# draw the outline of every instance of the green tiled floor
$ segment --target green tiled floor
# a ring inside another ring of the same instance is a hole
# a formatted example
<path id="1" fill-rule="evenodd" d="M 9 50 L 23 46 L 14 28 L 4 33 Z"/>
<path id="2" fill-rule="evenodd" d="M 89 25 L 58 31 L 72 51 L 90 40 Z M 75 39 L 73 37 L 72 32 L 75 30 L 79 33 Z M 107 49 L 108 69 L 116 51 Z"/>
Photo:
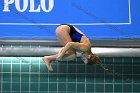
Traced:
<path id="1" fill-rule="evenodd" d="M 54 69 L 54 71 L 49 73 L 44 64 L 41 57 L 24 57 L 20 58 L 12 57 L 0 57 L 0 93 L 53 93 L 140 93 L 140 58 L 115 58 L 109 57 L 105 58 L 101 58 L 102 62 L 106 64 L 108 68 L 114 72 L 114 74 L 110 74 L 106 73 L 105 72 L 99 65 L 86 65 L 79 59 L 77 59 L 73 61 L 57 63 L 55 62 L 52 64 Z"/>

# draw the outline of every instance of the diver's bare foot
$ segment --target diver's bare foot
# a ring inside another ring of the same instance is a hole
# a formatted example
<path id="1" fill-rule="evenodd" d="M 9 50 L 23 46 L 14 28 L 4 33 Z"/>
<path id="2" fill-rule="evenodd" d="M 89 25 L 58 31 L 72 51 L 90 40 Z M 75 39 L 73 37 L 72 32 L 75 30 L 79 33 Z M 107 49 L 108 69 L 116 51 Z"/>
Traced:
<path id="1" fill-rule="evenodd" d="M 51 65 L 50 60 L 47 59 L 47 57 L 44 57 L 43 60 L 46 65 L 46 67 L 47 67 L 49 71 L 53 71 L 53 69 Z"/>

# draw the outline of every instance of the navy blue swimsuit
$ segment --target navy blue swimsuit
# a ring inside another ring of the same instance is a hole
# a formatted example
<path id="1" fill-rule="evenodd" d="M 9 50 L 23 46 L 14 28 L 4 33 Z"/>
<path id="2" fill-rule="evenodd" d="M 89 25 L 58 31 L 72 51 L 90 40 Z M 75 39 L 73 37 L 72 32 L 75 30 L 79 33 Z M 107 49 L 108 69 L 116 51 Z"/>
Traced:
<path id="1" fill-rule="evenodd" d="M 70 28 L 70 33 L 69 34 L 73 42 L 80 42 L 81 38 L 82 38 L 83 34 L 80 33 L 76 31 L 76 30 L 72 25 L 66 24 L 60 24 L 63 25 L 68 25 Z"/>

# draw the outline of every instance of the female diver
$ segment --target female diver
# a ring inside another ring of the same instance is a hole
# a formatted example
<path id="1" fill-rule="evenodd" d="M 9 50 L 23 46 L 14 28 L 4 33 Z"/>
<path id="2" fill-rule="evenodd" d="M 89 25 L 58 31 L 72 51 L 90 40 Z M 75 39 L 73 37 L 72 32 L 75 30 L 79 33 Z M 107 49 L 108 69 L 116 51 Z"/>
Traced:
<path id="1" fill-rule="evenodd" d="M 62 61 L 63 60 L 74 60 L 72 59 L 76 58 L 76 51 L 80 52 L 82 53 L 82 57 L 81 58 L 84 62 L 86 64 L 94 64 L 94 63 L 98 64 L 100 63 L 100 59 L 99 58 L 96 54 L 92 53 L 91 48 L 91 43 L 89 39 L 85 36 L 85 34 L 80 31 L 80 30 L 73 26 L 68 24 L 63 24 L 59 25 L 56 29 L 56 34 L 58 38 L 58 39 L 62 45 L 63 46 L 64 46 L 60 51 L 60 52 L 54 55 L 48 56 L 44 56 L 43 60 L 47 67 L 49 71 L 50 71 L 54 70 L 52 69 L 51 62 L 54 60 Z"/>

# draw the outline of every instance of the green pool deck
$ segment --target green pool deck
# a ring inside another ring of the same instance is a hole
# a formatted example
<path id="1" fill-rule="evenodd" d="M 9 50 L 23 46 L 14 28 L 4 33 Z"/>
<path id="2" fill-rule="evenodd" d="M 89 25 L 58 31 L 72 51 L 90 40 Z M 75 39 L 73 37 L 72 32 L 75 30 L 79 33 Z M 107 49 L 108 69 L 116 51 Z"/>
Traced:
<path id="1" fill-rule="evenodd" d="M 80 58 L 78 58 L 72 61 L 68 61 L 58 62 L 55 61 L 52 63 L 53 69 L 52 73 L 48 71 L 42 59 L 42 57 L 0 57 L 0 93 L 140 93 L 140 59 L 139 57 L 133 58 L 135 57 L 101 57 L 102 63 L 106 64 L 107 66 L 114 74 L 109 74 L 104 71 L 100 66 L 95 64 L 93 65 L 85 65 Z"/>

